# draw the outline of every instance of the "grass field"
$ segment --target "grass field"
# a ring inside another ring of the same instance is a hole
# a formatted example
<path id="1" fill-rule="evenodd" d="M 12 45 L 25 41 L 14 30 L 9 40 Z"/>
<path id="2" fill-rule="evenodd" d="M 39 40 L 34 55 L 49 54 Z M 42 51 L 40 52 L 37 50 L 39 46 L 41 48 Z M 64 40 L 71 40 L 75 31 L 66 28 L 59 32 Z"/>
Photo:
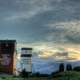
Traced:
<path id="1" fill-rule="evenodd" d="M 70 71 L 66 72 L 64 72 L 58 73 L 54 75 L 47 77 L 31 77 L 23 79 L 24 78 L 16 77 L 0 77 L 0 80 L 80 80 L 80 72 Z"/>
<path id="2" fill-rule="evenodd" d="M 54 75 L 52 80 L 80 80 L 80 72 L 70 71 L 66 72 L 59 73 Z"/>

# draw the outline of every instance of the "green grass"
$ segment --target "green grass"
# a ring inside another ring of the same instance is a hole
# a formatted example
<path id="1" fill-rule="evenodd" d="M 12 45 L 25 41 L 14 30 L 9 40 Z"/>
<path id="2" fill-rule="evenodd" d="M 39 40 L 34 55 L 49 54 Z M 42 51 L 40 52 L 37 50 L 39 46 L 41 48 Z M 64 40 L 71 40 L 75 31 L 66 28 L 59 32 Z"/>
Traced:
<path id="1" fill-rule="evenodd" d="M 80 72 L 72 71 L 66 71 L 68 72 L 63 72 L 53 75 L 53 79 L 56 80 L 80 80 Z"/>
<path id="2" fill-rule="evenodd" d="M 50 80 L 46 77 L 47 78 L 42 77 L 38 77 L 28 78 L 23 79 L 25 78 L 13 78 L 7 77 L 9 78 L 5 77 L 7 78 L 0 78 L 0 80 Z"/>
<path id="3" fill-rule="evenodd" d="M 68 72 L 63 72 L 57 73 L 54 75 L 47 77 L 31 77 L 23 79 L 24 78 L 16 77 L 0 77 L 0 80 L 80 80 L 80 72 L 72 71 L 66 71 Z"/>

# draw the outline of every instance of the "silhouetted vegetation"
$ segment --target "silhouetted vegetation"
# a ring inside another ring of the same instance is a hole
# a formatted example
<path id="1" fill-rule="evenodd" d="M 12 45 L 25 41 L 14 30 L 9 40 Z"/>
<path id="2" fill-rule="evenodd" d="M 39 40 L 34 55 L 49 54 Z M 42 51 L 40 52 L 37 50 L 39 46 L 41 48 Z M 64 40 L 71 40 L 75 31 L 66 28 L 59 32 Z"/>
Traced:
<path id="1" fill-rule="evenodd" d="M 51 75 L 47 74 L 41 74 L 38 72 L 33 74 L 32 73 L 32 77 L 47 77 Z"/>
<path id="2" fill-rule="evenodd" d="M 32 76 L 32 77 L 36 77 L 34 76 L 39 77 L 40 75 L 40 73 L 38 71 L 37 73 L 33 73 Z"/>
<path id="3" fill-rule="evenodd" d="M 16 77 L 18 78 L 14 77 L 9 76 L 11 77 L 7 76 L 9 77 L 0 77 L 0 80 L 80 80 L 80 72 L 74 71 L 66 71 L 64 72 L 56 72 L 54 73 L 53 71 L 51 75 L 42 74 L 38 73 L 37 74 L 36 72 L 34 77 L 29 76 L 27 79 L 27 77 L 23 78 L 25 77 Z M 33 73 L 32 75 L 34 75 Z M 23 71 L 24 71 L 24 70 L 23 69 Z M 45 75 L 45 76 L 44 77 L 44 75 Z"/>
<path id="4" fill-rule="evenodd" d="M 67 64 L 66 69 L 67 71 L 71 71 L 72 69 L 72 68 L 71 64 Z"/>
<path id="5" fill-rule="evenodd" d="M 76 66 L 78 67 L 73 68 L 74 71 L 80 71 L 80 66 Z"/>
<path id="6" fill-rule="evenodd" d="M 57 72 L 53 72 L 49 75 L 53 77 L 54 76 L 56 76 L 54 75 L 59 73 L 59 71 L 55 71 Z"/>
<path id="7" fill-rule="evenodd" d="M 63 72 L 64 70 L 64 64 L 62 62 L 59 67 L 59 72 Z"/>
<path id="8" fill-rule="evenodd" d="M 29 77 L 29 73 L 27 72 L 26 71 L 24 68 L 20 74 L 20 76 L 24 78 Z"/>

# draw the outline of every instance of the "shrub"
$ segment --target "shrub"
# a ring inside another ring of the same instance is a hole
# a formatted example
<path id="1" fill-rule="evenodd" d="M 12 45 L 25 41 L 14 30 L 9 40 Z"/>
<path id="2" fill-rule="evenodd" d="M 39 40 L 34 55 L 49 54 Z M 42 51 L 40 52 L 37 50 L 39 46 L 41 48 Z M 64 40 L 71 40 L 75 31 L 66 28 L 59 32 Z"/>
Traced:
<path id="1" fill-rule="evenodd" d="M 80 66 L 76 66 L 78 67 L 73 68 L 74 71 L 80 71 Z"/>
<path id="2" fill-rule="evenodd" d="M 59 73 L 59 71 L 54 71 L 56 72 L 52 72 L 50 76 L 54 77 L 56 73 L 57 75 Z"/>
<path id="3" fill-rule="evenodd" d="M 67 64 L 66 69 L 68 71 L 72 70 L 72 68 L 71 64 Z"/>
<path id="4" fill-rule="evenodd" d="M 50 75 L 48 74 L 40 74 L 40 77 L 48 77 Z"/>
<path id="5" fill-rule="evenodd" d="M 29 73 L 27 72 L 26 71 L 24 68 L 20 74 L 20 76 L 24 78 L 29 76 Z"/>
<path id="6" fill-rule="evenodd" d="M 40 74 L 38 71 L 37 73 L 33 73 L 32 76 L 33 77 L 48 77 L 50 75 L 46 74 Z"/>
<path id="7" fill-rule="evenodd" d="M 40 73 L 38 72 L 34 73 L 33 72 L 32 77 L 39 77 L 40 75 Z"/>
<path id="8" fill-rule="evenodd" d="M 40 73 L 38 72 L 34 75 L 37 77 L 41 76 L 40 75 Z"/>
<path id="9" fill-rule="evenodd" d="M 64 64 L 62 62 L 59 66 L 59 72 L 63 72 L 64 70 Z"/>

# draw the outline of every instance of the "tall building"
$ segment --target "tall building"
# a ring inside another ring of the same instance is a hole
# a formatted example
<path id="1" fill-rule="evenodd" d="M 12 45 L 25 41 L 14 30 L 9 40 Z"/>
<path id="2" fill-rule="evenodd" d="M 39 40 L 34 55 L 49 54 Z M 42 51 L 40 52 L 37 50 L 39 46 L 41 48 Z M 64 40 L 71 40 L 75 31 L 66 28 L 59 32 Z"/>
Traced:
<path id="1" fill-rule="evenodd" d="M 24 69 L 28 72 L 32 72 L 32 48 L 22 48 L 21 51 L 21 65 L 22 71 Z"/>
<path id="2" fill-rule="evenodd" d="M 0 40 L 0 73 L 4 73 L 13 74 L 15 72 L 16 66 L 16 40 Z"/>

